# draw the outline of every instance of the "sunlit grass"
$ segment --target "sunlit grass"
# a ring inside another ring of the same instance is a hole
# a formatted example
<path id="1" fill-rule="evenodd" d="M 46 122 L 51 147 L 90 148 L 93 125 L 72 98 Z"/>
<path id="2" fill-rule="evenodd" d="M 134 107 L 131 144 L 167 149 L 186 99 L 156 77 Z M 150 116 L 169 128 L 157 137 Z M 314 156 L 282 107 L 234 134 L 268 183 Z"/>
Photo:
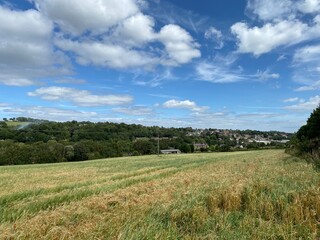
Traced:
<path id="1" fill-rule="evenodd" d="M 17 127 L 22 125 L 26 125 L 30 123 L 29 122 L 25 122 L 11 121 L 6 121 L 5 124 L 6 122 L 7 126 L 12 127 Z"/>
<path id="2" fill-rule="evenodd" d="M 120 158 L 74 163 L 65 163 L 41 165 L 12 166 L 0 168 L 0 233 L 2 238 L 61 239 L 239 239 L 314 239 L 320 238 L 320 176 L 310 166 L 287 155 L 280 150 L 265 151 L 159 156 L 151 156 Z"/>

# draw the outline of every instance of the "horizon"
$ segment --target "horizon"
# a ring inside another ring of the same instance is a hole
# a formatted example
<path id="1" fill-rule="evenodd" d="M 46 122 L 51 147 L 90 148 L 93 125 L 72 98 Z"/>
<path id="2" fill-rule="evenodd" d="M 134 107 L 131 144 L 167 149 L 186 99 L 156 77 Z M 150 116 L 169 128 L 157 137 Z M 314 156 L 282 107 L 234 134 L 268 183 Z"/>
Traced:
<path id="1" fill-rule="evenodd" d="M 33 124 L 40 124 L 48 122 L 63 123 L 76 121 L 78 123 L 87 122 L 95 124 L 98 123 L 122 124 L 133 125 L 141 125 L 142 127 L 161 128 L 173 128 L 177 129 L 182 128 L 187 129 L 185 128 L 190 128 L 193 130 L 212 130 L 233 131 L 250 131 L 269 132 L 276 132 L 290 134 L 294 134 L 297 132 L 287 132 L 274 130 L 270 130 L 266 131 L 254 129 L 236 129 L 216 128 L 194 128 L 190 126 L 182 127 L 169 127 L 154 125 L 147 125 L 131 123 L 119 122 L 110 122 L 104 121 L 106 122 L 100 121 L 102 122 L 84 121 L 71 120 L 65 121 L 58 121 L 43 119 L 38 119 L 30 118 L 31 120 L 35 120 L 35 122 L 29 121 L 28 122 L 16 120 L 20 117 L 15 117 L 11 118 L 3 118 L 4 123 L 5 122 L 20 122 L 27 123 L 27 125 L 23 125 L 22 129 L 20 125 L 19 124 L 19 128 L 16 130 L 22 130 L 27 127 Z M 19 118 L 25 118 L 23 116 Z"/>
<path id="2" fill-rule="evenodd" d="M 41 118 L 56 122 L 79 121 L 124 123 L 150 126 L 203 129 L 275 131 L 294 133 L 302 126 L 320 101 L 320 0 L 269 0 L 215 1 L 205 0 L 200 2 L 172 0 L 83 0 L 81 6 L 77 0 L 64 1 L 58 0 L 0 0 L 0 118 L 20 117 Z"/>

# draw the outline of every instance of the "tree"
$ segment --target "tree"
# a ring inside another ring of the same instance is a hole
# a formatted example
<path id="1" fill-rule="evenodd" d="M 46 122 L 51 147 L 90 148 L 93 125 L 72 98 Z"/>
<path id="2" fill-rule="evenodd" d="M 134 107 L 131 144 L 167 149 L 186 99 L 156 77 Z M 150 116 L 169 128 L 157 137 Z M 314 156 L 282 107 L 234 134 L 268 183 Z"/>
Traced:
<path id="1" fill-rule="evenodd" d="M 298 131 L 295 138 L 293 139 L 289 145 L 288 152 L 299 156 L 305 158 L 309 162 L 310 162 L 318 169 L 320 169 L 320 104 L 311 114 L 307 121 L 307 124 L 302 126 Z"/>
<path id="2" fill-rule="evenodd" d="M 186 153 L 190 153 L 191 152 L 191 148 L 189 144 L 182 144 L 179 149 L 183 152 Z"/>
<path id="3" fill-rule="evenodd" d="M 136 151 L 143 155 L 153 154 L 157 151 L 155 151 L 155 147 L 150 140 L 139 140 L 133 143 L 133 147 L 134 151 Z"/>
<path id="4" fill-rule="evenodd" d="M 73 161 L 81 161 L 88 160 L 88 150 L 84 144 L 80 143 L 77 143 L 73 146 L 74 150 L 74 154 Z"/>
<path id="5" fill-rule="evenodd" d="M 74 147 L 72 145 L 68 145 L 64 147 L 64 158 L 68 161 L 72 161 L 74 157 L 75 153 L 74 152 Z"/>

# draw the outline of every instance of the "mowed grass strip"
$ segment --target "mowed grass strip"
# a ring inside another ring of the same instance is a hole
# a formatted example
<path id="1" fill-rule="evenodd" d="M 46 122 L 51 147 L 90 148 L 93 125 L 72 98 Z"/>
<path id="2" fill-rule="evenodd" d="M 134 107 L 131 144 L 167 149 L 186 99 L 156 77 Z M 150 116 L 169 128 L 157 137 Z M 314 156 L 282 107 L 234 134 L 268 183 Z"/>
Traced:
<path id="1" fill-rule="evenodd" d="M 118 189 L 127 187 L 134 184 L 168 176 L 176 173 L 180 171 L 210 163 L 217 160 L 217 158 L 211 158 L 205 155 L 194 155 L 196 159 L 183 156 L 179 158 L 165 156 L 159 157 L 153 155 L 154 161 L 144 157 L 136 159 L 127 158 L 114 160 L 105 160 L 90 162 L 80 163 L 72 170 L 68 168 L 77 164 L 66 164 L 44 165 L 42 170 L 38 165 L 33 168 L 29 166 L 22 166 L 4 167 L 3 170 L 6 176 L 11 171 L 15 177 L 14 180 L 19 184 L 19 174 L 25 177 L 25 171 L 30 171 L 29 181 L 33 182 L 32 176 L 39 181 L 35 184 L 41 188 L 20 191 L 10 194 L 5 194 L 3 190 L 0 199 L 0 222 L 13 221 L 21 217 L 35 214 L 41 210 L 51 209 L 61 204 L 68 203 L 80 200 L 89 196 L 108 192 L 112 192 Z M 73 184 L 64 184 L 64 177 L 68 179 L 68 176 L 73 176 L 76 172 L 80 176 L 85 172 L 83 180 Z M 49 179 L 55 179 L 56 186 L 52 187 L 52 183 L 47 183 Z M 19 187 L 23 189 L 30 187 L 26 179 L 22 179 L 26 184 L 26 187 Z M 165 170 L 166 168 L 170 171 L 163 171 L 157 174 L 151 174 L 155 171 Z M 63 174 L 59 167 L 64 168 Z M 93 176 L 87 176 L 89 171 Z M 121 168 L 123 173 L 118 173 Z M 22 173 L 18 173 L 20 168 Z M 89 178 L 94 180 L 87 181 Z M 50 187 L 45 187 L 49 184 Z M 94 170 L 96 166 L 96 173 Z"/>
<path id="2" fill-rule="evenodd" d="M 311 166 L 290 157 L 280 150 L 251 152 L 165 156 L 161 158 L 154 156 L 132 158 L 132 162 L 127 165 L 122 162 L 130 161 L 130 157 L 110 160 L 115 164 L 119 161 L 123 168 L 122 174 L 117 165 L 113 170 L 109 160 L 65 165 L 77 171 L 85 170 L 86 166 L 92 169 L 93 165 L 100 166 L 94 177 L 98 178 L 107 173 L 114 173 L 112 183 L 90 185 L 76 189 L 63 191 L 55 195 L 41 194 L 34 198 L 34 211 L 28 204 L 28 198 L 15 201 L 7 213 L 16 214 L 20 217 L 8 218 L 0 224 L 0 231 L 2 238 L 61 239 L 315 239 L 319 239 L 320 203 L 320 176 Z M 26 207 L 25 214 L 16 212 L 15 206 Z M 57 205 L 52 200 L 60 195 L 61 200 Z M 90 194 L 81 196 L 86 189 Z M 52 169 L 59 166 L 49 166 L 52 175 Z M 108 169 L 103 169 L 104 164 L 108 165 Z M 134 174 L 139 171 L 145 174 Z M 42 166 L 34 166 L 40 170 Z M 69 200 L 63 199 L 72 196 Z"/>

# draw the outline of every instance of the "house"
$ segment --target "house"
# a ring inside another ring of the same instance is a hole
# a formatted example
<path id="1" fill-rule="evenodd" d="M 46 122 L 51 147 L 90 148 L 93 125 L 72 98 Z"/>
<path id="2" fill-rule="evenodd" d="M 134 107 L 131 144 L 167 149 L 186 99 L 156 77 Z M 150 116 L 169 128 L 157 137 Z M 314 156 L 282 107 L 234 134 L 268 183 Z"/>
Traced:
<path id="1" fill-rule="evenodd" d="M 178 149 L 168 149 L 164 150 L 160 150 L 161 154 L 181 154 L 181 151 Z"/>
<path id="2" fill-rule="evenodd" d="M 197 144 L 193 144 L 194 148 L 194 151 L 201 151 L 201 149 L 208 149 L 209 148 L 208 144 L 204 143 L 195 143 Z"/>

